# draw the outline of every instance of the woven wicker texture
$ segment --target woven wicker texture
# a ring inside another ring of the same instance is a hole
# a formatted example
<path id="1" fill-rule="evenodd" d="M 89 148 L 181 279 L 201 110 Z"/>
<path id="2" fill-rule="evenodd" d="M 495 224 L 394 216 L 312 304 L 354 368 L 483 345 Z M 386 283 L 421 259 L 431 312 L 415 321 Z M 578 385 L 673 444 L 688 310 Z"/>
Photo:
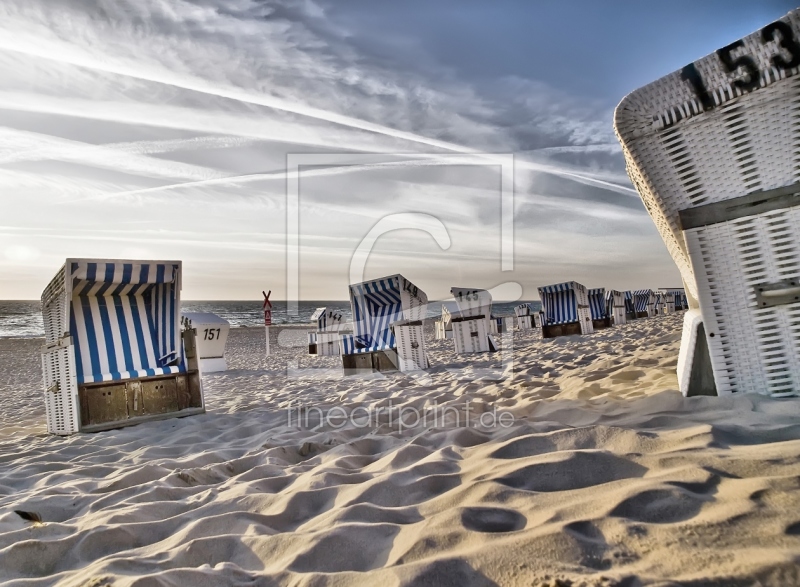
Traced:
<path id="1" fill-rule="evenodd" d="M 735 84 L 743 78 L 742 69 L 729 73 L 716 53 L 695 61 L 694 65 L 715 105 L 705 111 L 691 84 L 681 77 L 681 71 L 674 72 L 626 96 L 615 110 L 615 130 L 623 148 L 628 173 L 658 229 L 692 296 L 697 297 L 697 286 L 678 220 L 678 211 L 792 183 L 800 179 L 800 78 L 795 77 L 799 68 L 777 68 L 773 62 L 776 54 L 788 62 L 789 54 L 779 46 L 781 34 L 773 34 L 773 40 L 764 42 L 762 29 L 742 39 L 743 47 L 731 52 L 734 57 L 749 56 L 759 71 L 758 88 L 746 94 Z M 800 39 L 800 11 L 793 11 L 781 20 L 793 29 L 795 39 Z"/>

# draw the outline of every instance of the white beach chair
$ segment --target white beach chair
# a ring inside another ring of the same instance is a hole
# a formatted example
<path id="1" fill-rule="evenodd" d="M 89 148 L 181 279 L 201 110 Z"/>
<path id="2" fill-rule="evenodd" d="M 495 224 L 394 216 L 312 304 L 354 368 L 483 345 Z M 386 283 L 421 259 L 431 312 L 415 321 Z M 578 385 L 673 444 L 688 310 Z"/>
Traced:
<path id="1" fill-rule="evenodd" d="M 628 172 L 681 274 L 691 310 L 686 314 L 678 377 L 684 395 L 758 392 L 775 396 L 797 395 L 800 390 L 800 269 L 800 178 L 799 169 L 800 137 L 797 122 L 800 81 L 800 11 L 794 11 L 772 24 L 628 95 L 615 110 L 615 127 L 626 159 Z M 711 380 L 701 374 L 712 371 Z"/>
<path id="2" fill-rule="evenodd" d="M 310 319 L 312 324 L 316 327 L 316 331 L 308 332 L 309 351 L 309 355 L 328 356 L 337 356 L 341 355 L 340 334 L 342 327 L 341 321 L 343 317 L 341 313 L 322 307 L 315 310 Z"/>
<path id="3" fill-rule="evenodd" d="M 606 292 L 605 288 L 593 288 L 588 290 L 588 298 L 593 326 L 594 330 L 612 327 L 612 319 L 606 299 Z"/>
<path id="4" fill-rule="evenodd" d="M 606 300 L 607 312 L 615 326 L 625 324 L 627 323 L 627 310 L 625 293 L 614 290 L 606 290 Z"/>
<path id="5" fill-rule="evenodd" d="M 458 315 L 458 308 L 454 301 L 443 301 L 441 308 L 441 318 L 435 322 L 435 335 L 436 339 L 444 340 L 453 338 L 452 321 L 453 314 Z"/>
<path id="6" fill-rule="evenodd" d="M 423 322 L 427 313 L 427 295 L 402 276 L 398 274 L 349 286 L 354 333 L 341 336 L 343 367 L 345 374 L 376 371 L 410 371 L 428 368 L 429 364 L 425 348 Z"/>
<path id="7" fill-rule="evenodd" d="M 543 319 L 542 330 L 543 338 L 552 338 L 557 336 L 579 334 L 588 334 L 594 332 L 589 303 L 587 287 L 574 281 L 537 288 L 542 304 Z"/>
<path id="8" fill-rule="evenodd" d="M 517 328 L 520 330 L 525 330 L 537 328 L 541 328 L 541 314 L 533 309 L 529 303 L 518 304 L 514 309 L 517 323 Z"/>
<path id="9" fill-rule="evenodd" d="M 458 315 L 452 317 L 453 337 L 456 354 L 462 354 L 484 352 L 495 352 L 498 348 L 492 335 L 491 318 L 492 297 L 488 291 L 482 289 L 453 287 L 450 291 L 458 308 Z"/>
<path id="10" fill-rule="evenodd" d="M 656 291 L 657 297 L 657 302 L 659 305 L 659 314 L 670 314 L 676 312 L 676 295 L 674 291 L 670 289 L 662 288 Z"/>
<path id="11" fill-rule="evenodd" d="M 224 371 L 228 368 L 225 356 L 225 350 L 230 328 L 230 323 L 216 314 L 197 312 L 181 312 L 182 327 L 194 329 L 200 369 L 202 373 L 208 373 Z"/>
<path id="12" fill-rule="evenodd" d="M 42 294 L 42 307 L 45 329 L 45 343 L 42 354 L 48 433 L 67 435 L 80 431 L 91 432 L 134 424 L 148 420 L 202 413 L 204 409 L 203 393 L 193 329 L 180 330 L 181 261 L 137 261 L 68 259 Z"/>

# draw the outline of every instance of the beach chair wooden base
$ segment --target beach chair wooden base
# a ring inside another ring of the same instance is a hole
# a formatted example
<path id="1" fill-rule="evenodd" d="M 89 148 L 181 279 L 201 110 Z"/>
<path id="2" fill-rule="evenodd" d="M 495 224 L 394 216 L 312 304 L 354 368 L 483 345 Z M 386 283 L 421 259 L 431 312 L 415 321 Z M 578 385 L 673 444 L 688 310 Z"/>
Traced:
<path id="1" fill-rule="evenodd" d="M 309 351 L 309 355 L 317 355 L 318 353 L 318 348 L 316 343 L 312 343 L 308 345 Z"/>
<path id="2" fill-rule="evenodd" d="M 635 317 L 635 319 L 645 318 L 649 317 L 649 312 L 647 311 L 643 311 L 639 312 L 636 312 Z"/>
<path id="3" fill-rule="evenodd" d="M 542 327 L 542 332 L 543 338 L 554 338 L 559 336 L 578 335 L 583 334 L 580 322 L 570 322 L 570 323 L 551 325 L 546 325 Z"/>
<path id="4" fill-rule="evenodd" d="M 399 370 L 397 354 L 395 350 L 383 350 L 370 352 L 342 355 L 343 369 L 345 376 L 364 374 L 375 372 L 390 372 Z"/>
<path id="5" fill-rule="evenodd" d="M 608 328 L 612 326 L 612 321 L 611 317 L 606 317 L 608 318 L 596 319 L 593 320 L 593 327 L 595 330 L 599 329 Z"/>
<path id="6" fill-rule="evenodd" d="M 127 426 L 155 419 L 193 415 L 204 412 L 200 383 L 200 376 L 198 370 L 186 373 L 142 378 L 123 381 L 114 381 L 82 385 L 78 387 L 81 432 L 93 432 Z"/>

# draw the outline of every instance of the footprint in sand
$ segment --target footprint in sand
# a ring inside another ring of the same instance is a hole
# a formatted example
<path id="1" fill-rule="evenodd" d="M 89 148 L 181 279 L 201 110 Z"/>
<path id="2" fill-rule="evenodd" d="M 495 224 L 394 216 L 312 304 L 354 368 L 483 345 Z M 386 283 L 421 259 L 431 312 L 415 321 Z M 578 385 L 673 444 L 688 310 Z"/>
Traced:
<path id="1" fill-rule="evenodd" d="M 646 490 L 631 496 L 621 502 L 610 512 L 611 516 L 621 517 L 640 522 L 656 524 L 663 524 L 674 523 L 689 520 L 698 514 L 704 504 L 711 500 L 710 498 L 693 492 L 674 488 L 667 489 L 656 489 Z"/>
<path id="2" fill-rule="evenodd" d="M 522 529 L 526 524 L 527 520 L 525 516 L 513 510 L 499 508 L 485 507 L 468 507 L 463 510 L 461 516 L 461 521 L 465 528 L 478 532 L 493 533 L 511 532 Z"/>

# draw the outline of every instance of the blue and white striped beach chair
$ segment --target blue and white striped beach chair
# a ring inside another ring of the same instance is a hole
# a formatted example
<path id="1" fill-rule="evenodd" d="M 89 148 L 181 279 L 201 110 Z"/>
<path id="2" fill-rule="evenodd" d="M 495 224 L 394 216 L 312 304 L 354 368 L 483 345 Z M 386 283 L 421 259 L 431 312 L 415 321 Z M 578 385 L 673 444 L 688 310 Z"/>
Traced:
<path id="1" fill-rule="evenodd" d="M 68 434 L 80 431 L 95 431 L 173 415 L 189 415 L 205 411 L 193 330 L 181 331 L 180 318 L 181 261 L 136 261 L 68 259 L 42 294 L 42 303 L 46 340 L 43 356 L 46 408 L 49 433 Z"/>
<path id="2" fill-rule="evenodd" d="M 661 288 L 659 291 L 667 295 L 667 303 L 672 305 L 667 308 L 667 313 L 688 309 L 688 305 L 686 302 L 686 296 L 684 288 Z"/>
<path id="3" fill-rule="evenodd" d="M 656 312 L 656 296 L 652 289 L 642 289 L 631 291 L 635 315 L 635 318 L 645 318 L 654 316 Z"/>
<path id="4" fill-rule="evenodd" d="M 542 333 L 544 338 L 550 338 L 563 335 L 582 334 L 588 334 L 594 331 L 589 304 L 587 287 L 573 281 L 538 288 L 542 305 L 543 317 Z"/>
<path id="5" fill-rule="evenodd" d="M 608 315 L 611 317 L 612 323 L 615 326 L 626 324 L 627 320 L 627 306 L 625 293 L 615 290 L 606 290 L 606 306 Z"/>
<path id="6" fill-rule="evenodd" d="M 606 292 L 605 288 L 594 288 L 588 290 L 588 296 L 591 315 L 594 329 L 600 329 L 612 326 L 611 314 L 609 313 L 608 306 L 606 299 Z"/>
<path id="7" fill-rule="evenodd" d="M 400 274 L 349 286 L 354 333 L 341 336 L 343 365 L 346 374 L 369 371 L 409 371 L 428 368 L 429 364 L 425 350 L 423 324 L 427 311 L 427 295 Z"/>
<path id="8" fill-rule="evenodd" d="M 455 353 L 460 354 L 483 352 L 495 352 L 498 348 L 492 334 L 492 298 L 490 293 L 485 289 L 452 287 L 450 291 L 458 308 L 458 315 L 452 318 Z"/>
<path id="9" fill-rule="evenodd" d="M 315 310 L 310 319 L 310 321 L 316 326 L 316 331 L 308 332 L 309 352 L 310 355 L 328 356 L 337 356 L 341 354 L 340 333 L 342 314 L 338 312 L 322 307 Z"/>

